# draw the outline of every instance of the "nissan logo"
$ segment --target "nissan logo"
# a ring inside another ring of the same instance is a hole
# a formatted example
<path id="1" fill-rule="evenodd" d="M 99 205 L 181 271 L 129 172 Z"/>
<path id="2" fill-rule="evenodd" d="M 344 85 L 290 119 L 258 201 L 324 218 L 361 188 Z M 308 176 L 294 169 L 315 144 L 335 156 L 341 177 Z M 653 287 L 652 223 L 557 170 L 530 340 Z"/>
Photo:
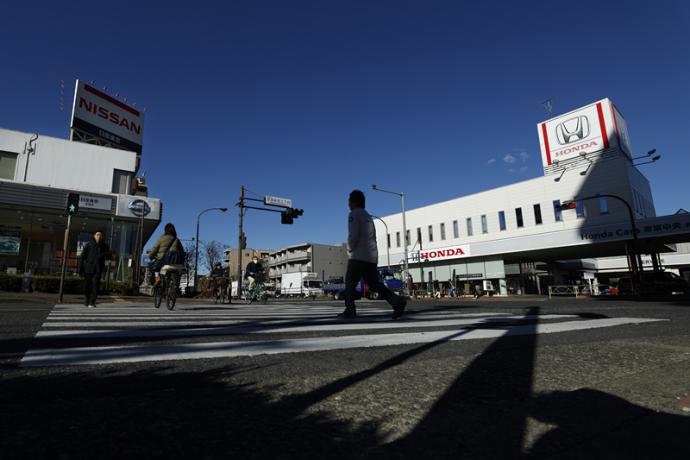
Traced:
<path id="1" fill-rule="evenodd" d="M 138 199 L 131 202 L 128 207 L 134 216 L 140 217 L 147 216 L 151 212 L 151 208 L 147 202 L 140 199 Z"/>
<path id="2" fill-rule="evenodd" d="M 560 145 L 565 145 L 580 141 L 588 137 L 590 133 L 590 127 L 588 119 L 586 116 L 578 116 L 558 124 L 556 128 L 557 139 Z"/>

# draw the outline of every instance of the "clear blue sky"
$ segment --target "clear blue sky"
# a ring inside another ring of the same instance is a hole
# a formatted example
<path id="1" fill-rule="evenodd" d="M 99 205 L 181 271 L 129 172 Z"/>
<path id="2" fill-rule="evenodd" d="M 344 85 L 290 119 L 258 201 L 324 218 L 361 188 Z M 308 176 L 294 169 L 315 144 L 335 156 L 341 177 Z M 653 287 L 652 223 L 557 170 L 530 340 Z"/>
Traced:
<path id="1" fill-rule="evenodd" d="M 368 191 L 371 183 L 405 192 L 411 208 L 538 176 L 542 172 L 536 124 L 547 117 L 539 102 L 554 96 L 554 115 L 610 96 L 627 120 L 636 155 L 655 147 L 664 159 L 643 169 L 651 183 L 659 215 L 690 207 L 688 131 L 690 126 L 690 5 L 687 1 L 524 1 L 520 2 L 400 1 L 243 1 L 223 2 L 6 2 L 2 9 L 3 62 L 0 77 L 0 127 L 67 138 L 74 78 L 91 81 L 147 107 L 142 168 L 148 179 L 151 195 L 164 200 L 164 220 L 174 222 L 183 238 L 193 236 L 197 212 L 213 205 L 232 207 L 231 214 L 209 213 L 202 218 L 202 238 L 237 244 L 236 202 L 241 184 L 256 193 L 289 197 L 306 213 L 291 226 L 280 225 L 278 214 L 249 212 L 245 223 L 250 247 L 276 247 L 304 241 L 339 243 L 346 239 L 347 194 L 355 187 L 367 191 L 369 212 L 383 216 L 399 211 L 399 201 L 393 196 Z M 64 111 L 60 111 L 59 81 L 66 81 Z"/>

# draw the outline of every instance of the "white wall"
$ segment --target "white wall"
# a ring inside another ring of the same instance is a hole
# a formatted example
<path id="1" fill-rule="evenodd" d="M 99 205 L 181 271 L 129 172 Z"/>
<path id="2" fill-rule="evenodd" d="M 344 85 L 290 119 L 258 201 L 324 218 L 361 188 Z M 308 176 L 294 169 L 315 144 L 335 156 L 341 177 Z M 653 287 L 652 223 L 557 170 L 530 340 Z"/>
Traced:
<path id="1" fill-rule="evenodd" d="M 136 153 L 39 135 L 34 144 L 35 152 L 32 156 L 25 153 L 26 147 L 35 134 L 0 129 L 0 150 L 18 153 L 15 181 L 23 182 L 26 171 L 26 182 L 37 185 L 100 193 L 111 193 L 112 189 L 114 168 L 134 173 L 136 166 Z M 27 170 L 27 158 L 29 162 Z"/>
<path id="2" fill-rule="evenodd" d="M 585 201 L 585 218 L 577 218 L 575 210 L 562 211 L 563 221 L 556 223 L 552 200 L 566 200 L 605 193 L 621 196 L 633 205 L 626 158 L 619 156 L 601 159 L 588 169 L 584 176 L 579 173 L 585 171 L 586 165 L 568 170 L 557 183 L 554 175 L 541 177 L 415 209 L 406 212 L 406 222 L 410 235 L 410 251 L 415 244 L 417 226 L 422 228 L 422 242 L 424 250 L 464 244 L 483 243 L 473 247 L 479 248 L 489 242 L 497 242 L 494 246 L 504 248 L 511 246 L 512 242 L 553 233 L 579 229 L 583 226 L 599 225 L 617 222 L 625 223 L 629 222 L 627 211 L 622 204 L 613 199 L 607 199 L 609 214 L 600 214 L 598 199 Z M 402 218 L 400 213 L 384 217 L 391 235 L 391 263 L 398 263 L 404 256 L 402 241 Z M 379 252 L 379 265 L 385 265 L 387 242 L 385 229 L 382 223 L 375 219 Z M 540 204 L 543 223 L 538 226 L 535 222 L 533 204 Z M 501 209 L 505 212 L 507 229 L 500 232 L 498 213 Z M 515 210 L 522 207 L 524 227 L 518 229 Z M 488 234 L 481 234 L 481 214 L 487 215 Z M 468 236 L 465 223 L 468 217 L 472 218 L 474 236 Z M 453 238 L 453 220 L 458 220 L 459 238 Z M 443 221 L 446 227 L 446 240 L 440 240 L 440 225 Z M 428 242 L 428 225 L 433 225 L 434 241 Z M 396 231 L 401 231 L 401 247 L 397 248 L 395 236 Z M 472 251 L 471 256 L 486 255 Z"/>

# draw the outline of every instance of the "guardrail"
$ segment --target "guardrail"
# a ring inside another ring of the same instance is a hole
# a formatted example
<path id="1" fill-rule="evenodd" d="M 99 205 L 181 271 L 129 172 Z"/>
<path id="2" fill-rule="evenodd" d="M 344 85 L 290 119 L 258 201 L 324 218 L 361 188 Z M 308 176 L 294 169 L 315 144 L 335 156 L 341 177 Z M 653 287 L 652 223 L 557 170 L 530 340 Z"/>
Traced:
<path id="1" fill-rule="evenodd" d="M 549 286 L 548 289 L 549 299 L 551 299 L 553 295 L 573 295 L 577 298 L 580 291 L 581 286 L 575 285 L 555 285 L 553 286 Z"/>

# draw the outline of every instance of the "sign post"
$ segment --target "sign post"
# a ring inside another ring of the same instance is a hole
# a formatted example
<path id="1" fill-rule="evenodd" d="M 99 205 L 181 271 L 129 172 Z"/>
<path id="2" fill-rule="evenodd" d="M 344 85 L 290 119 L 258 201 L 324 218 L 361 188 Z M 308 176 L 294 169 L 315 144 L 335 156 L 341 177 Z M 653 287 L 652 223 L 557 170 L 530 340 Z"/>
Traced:
<path id="1" fill-rule="evenodd" d="M 63 303 L 64 283 L 65 274 L 66 270 L 69 235 L 72 215 L 78 213 L 80 195 L 75 193 L 69 193 L 66 207 L 67 217 L 67 223 L 64 235 L 60 276 L 58 303 Z"/>

